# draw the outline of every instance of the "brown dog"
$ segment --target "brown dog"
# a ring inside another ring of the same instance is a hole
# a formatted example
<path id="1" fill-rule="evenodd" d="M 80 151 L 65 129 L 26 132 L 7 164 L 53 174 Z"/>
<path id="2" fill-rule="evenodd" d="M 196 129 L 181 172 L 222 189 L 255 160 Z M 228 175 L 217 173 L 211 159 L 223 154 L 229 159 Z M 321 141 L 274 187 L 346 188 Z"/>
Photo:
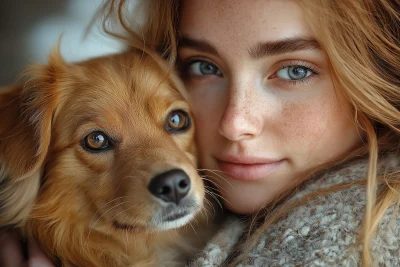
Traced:
<path id="1" fill-rule="evenodd" d="M 171 266 L 182 265 L 205 241 L 210 231 L 205 226 L 206 213 L 203 204 L 205 192 L 203 183 L 195 168 L 196 164 L 193 123 L 182 85 L 164 62 L 156 57 L 136 52 L 132 52 L 95 59 L 75 64 L 67 64 L 56 51 L 50 57 L 49 65 L 33 68 L 28 72 L 29 80 L 22 86 L 16 86 L 0 92 L 0 226 L 20 226 L 27 237 L 35 239 L 53 260 L 64 266 Z M 193 221 L 197 233 L 189 226 Z"/>

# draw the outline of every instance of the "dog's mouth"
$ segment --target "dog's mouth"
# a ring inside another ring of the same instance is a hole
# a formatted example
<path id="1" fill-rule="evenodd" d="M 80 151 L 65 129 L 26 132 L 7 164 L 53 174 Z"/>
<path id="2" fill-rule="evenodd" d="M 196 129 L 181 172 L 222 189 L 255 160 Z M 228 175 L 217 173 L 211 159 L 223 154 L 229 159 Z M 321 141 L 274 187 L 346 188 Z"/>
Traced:
<path id="1" fill-rule="evenodd" d="M 192 212 L 188 210 L 184 210 L 182 211 L 171 212 L 168 214 L 163 216 L 161 220 L 162 225 L 163 224 L 173 224 L 182 220 L 187 221 L 193 216 L 193 212 Z M 116 220 L 115 219 L 112 223 L 113 227 L 119 230 L 129 231 L 130 232 L 142 230 L 146 230 L 144 226 L 135 226 L 130 224 L 122 223 Z M 182 223 L 177 223 L 180 224 Z"/>
<path id="2" fill-rule="evenodd" d="M 170 214 L 169 214 L 163 218 L 163 221 L 168 222 L 172 222 L 185 217 L 192 213 L 188 211 L 177 211 L 179 212 L 174 212 Z"/>
<path id="3" fill-rule="evenodd" d="M 177 228 L 181 227 L 187 224 L 193 219 L 200 209 L 195 207 L 189 207 L 191 208 L 177 209 L 165 209 L 160 213 L 153 218 L 151 224 L 152 224 L 154 228 L 161 230 L 165 230 Z"/>

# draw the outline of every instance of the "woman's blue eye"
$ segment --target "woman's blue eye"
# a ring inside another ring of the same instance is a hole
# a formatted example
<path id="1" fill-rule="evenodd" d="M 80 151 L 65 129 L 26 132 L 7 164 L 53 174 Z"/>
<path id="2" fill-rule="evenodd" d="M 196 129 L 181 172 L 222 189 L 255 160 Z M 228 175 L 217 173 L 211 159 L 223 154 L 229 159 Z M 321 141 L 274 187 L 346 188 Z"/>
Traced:
<path id="1" fill-rule="evenodd" d="M 276 72 L 276 76 L 283 79 L 290 80 L 300 80 L 306 78 L 314 73 L 313 72 L 313 71 L 306 67 L 305 67 L 298 65 L 294 65 L 296 66 L 291 66 L 281 69 L 280 70 Z"/>
<path id="2" fill-rule="evenodd" d="M 198 61 L 191 63 L 189 66 L 189 74 L 197 76 L 209 75 L 213 75 L 222 76 L 222 74 L 220 70 L 213 64 L 206 61 Z"/>

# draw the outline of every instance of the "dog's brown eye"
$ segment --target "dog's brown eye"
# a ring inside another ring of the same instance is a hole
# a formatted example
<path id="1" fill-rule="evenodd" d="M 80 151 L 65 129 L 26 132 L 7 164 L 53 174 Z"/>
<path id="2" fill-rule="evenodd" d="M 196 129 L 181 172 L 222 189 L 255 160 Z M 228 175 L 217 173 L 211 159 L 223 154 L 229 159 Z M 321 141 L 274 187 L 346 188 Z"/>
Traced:
<path id="1" fill-rule="evenodd" d="M 166 127 L 169 132 L 178 132 L 187 130 L 190 126 L 190 119 L 189 115 L 185 112 L 181 110 L 175 110 L 170 113 L 167 120 L 167 127 Z"/>
<path id="2" fill-rule="evenodd" d="M 109 148 L 110 144 L 107 135 L 100 131 L 95 131 L 87 135 L 84 139 L 84 148 L 85 148 L 90 151 L 97 151 L 95 152 Z"/>

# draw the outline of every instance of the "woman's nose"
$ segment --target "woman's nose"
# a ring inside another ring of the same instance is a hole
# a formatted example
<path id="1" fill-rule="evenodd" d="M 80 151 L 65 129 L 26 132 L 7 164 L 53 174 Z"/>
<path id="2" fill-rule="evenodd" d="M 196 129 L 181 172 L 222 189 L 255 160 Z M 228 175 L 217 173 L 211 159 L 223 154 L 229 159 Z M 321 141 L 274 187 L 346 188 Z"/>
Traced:
<path id="1" fill-rule="evenodd" d="M 257 136 L 261 133 L 263 125 L 261 110 L 253 90 L 241 90 L 238 88 L 230 92 L 226 106 L 219 124 L 219 133 L 226 138 L 232 141 L 239 141 L 253 138 Z"/>

